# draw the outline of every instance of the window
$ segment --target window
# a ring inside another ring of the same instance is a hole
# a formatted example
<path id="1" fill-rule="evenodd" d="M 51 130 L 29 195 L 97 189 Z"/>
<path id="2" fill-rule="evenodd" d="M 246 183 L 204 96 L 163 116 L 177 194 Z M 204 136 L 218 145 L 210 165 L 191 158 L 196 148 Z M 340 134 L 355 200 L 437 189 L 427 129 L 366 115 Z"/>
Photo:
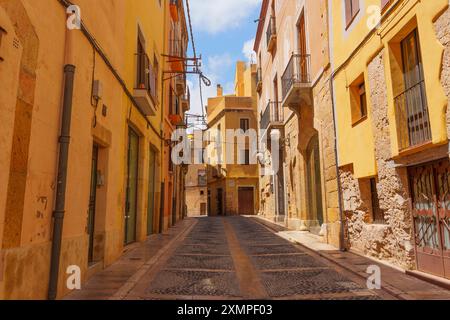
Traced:
<path id="1" fill-rule="evenodd" d="M 400 41 L 400 55 L 401 65 L 398 66 L 397 70 L 401 71 L 400 77 L 394 75 L 394 90 L 395 100 L 394 100 L 397 125 L 399 148 L 401 150 L 426 143 L 432 140 L 431 130 L 430 126 L 424 76 L 419 41 L 419 36 L 416 28 Z"/>
<path id="2" fill-rule="evenodd" d="M 360 116 L 361 118 L 367 116 L 367 103 L 366 96 L 365 85 L 363 82 L 359 87 L 359 93 L 358 91 L 359 97 Z"/>
<path id="3" fill-rule="evenodd" d="M 359 0 L 345 0 L 345 12 L 346 24 L 346 28 L 348 28 L 351 24 L 356 16 L 360 10 L 359 4 Z"/>
<path id="4" fill-rule="evenodd" d="M 146 69 L 148 68 L 149 62 L 145 52 L 145 42 L 144 37 L 140 29 L 138 29 L 137 50 L 137 71 L 136 69 L 137 75 L 137 88 L 142 89 L 147 89 L 148 87 L 148 80 L 146 76 Z"/>
<path id="5" fill-rule="evenodd" d="M 350 87 L 351 108 L 352 124 L 354 126 L 358 124 L 366 118 L 368 114 L 367 107 L 367 97 L 365 84 L 364 79 L 364 75 L 359 76 Z"/>
<path id="6" fill-rule="evenodd" d="M 240 129 L 245 132 L 247 132 L 249 129 L 249 119 L 240 119 Z"/>
<path id="7" fill-rule="evenodd" d="M 250 165 L 250 153 L 248 149 L 244 149 L 246 150 L 240 150 L 240 153 L 239 164 L 248 165 Z"/>
<path id="8" fill-rule="evenodd" d="M 170 145 L 169 149 L 168 160 L 168 164 L 169 172 L 174 172 L 174 164 L 172 160 L 172 148 Z"/>
<path id="9" fill-rule="evenodd" d="M 158 95 L 158 91 L 159 85 L 158 80 L 159 82 L 159 62 L 156 55 L 154 55 L 154 66 L 155 84 L 155 94 Z"/>
<path id="10" fill-rule="evenodd" d="M 6 30 L 4 30 L 1 26 L 0 29 L 0 51 L 2 47 L 2 38 L 3 34 L 6 34 Z M 1 55 L 1 50 L 0 52 L 0 62 L 4 60 L 2 56 Z"/>
<path id="11" fill-rule="evenodd" d="M 202 189 L 200 192 L 201 197 L 202 196 L 204 195 L 204 191 Z"/>
<path id="12" fill-rule="evenodd" d="M 206 186 L 207 184 L 207 174 L 206 170 L 199 170 L 198 173 L 198 185 L 201 186 Z"/>
<path id="13" fill-rule="evenodd" d="M 383 210 L 381 210 L 379 204 L 379 200 L 377 188 L 377 183 L 376 178 L 371 178 L 370 181 L 371 201 L 372 212 L 373 222 L 376 223 L 383 224 L 385 223 L 384 214 Z"/>

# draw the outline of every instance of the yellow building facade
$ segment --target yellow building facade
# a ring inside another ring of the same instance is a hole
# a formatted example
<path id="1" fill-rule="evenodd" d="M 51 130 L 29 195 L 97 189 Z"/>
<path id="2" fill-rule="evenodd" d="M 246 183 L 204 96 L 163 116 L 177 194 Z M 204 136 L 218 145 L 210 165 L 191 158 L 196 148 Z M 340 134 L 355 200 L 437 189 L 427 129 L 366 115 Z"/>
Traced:
<path id="1" fill-rule="evenodd" d="M 209 144 L 206 149 L 208 192 L 208 211 L 210 216 L 241 215 L 252 215 L 257 214 L 259 208 L 258 181 L 258 166 L 256 162 L 256 147 L 252 156 L 250 144 L 257 141 L 256 86 L 256 65 L 247 65 L 243 62 L 238 62 L 236 66 L 235 87 L 235 95 L 223 95 L 222 86 L 218 86 L 216 97 L 208 99 L 207 115 L 208 127 L 206 134 L 209 140 Z M 227 134 L 227 129 L 234 134 L 238 130 L 245 132 L 253 131 L 255 135 L 253 140 L 246 138 L 244 142 L 236 139 L 234 135 Z"/>
<path id="2" fill-rule="evenodd" d="M 62 297 L 71 291 L 66 286 L 68 266 L 79 268 L 82 284 L 95 273 L 116 261 L 129 244 L 145 240 L 149 234 L 165 230 L 170 225 L 164 221 L 161 205 L 161 188 L 164 175 L 163 154 L 166 143 L 165 127 L 161 126 L 164 110 L 164 74 L 168 41 L 167 29 L 163 27 L 169 18 L 171 1 L 72 0 L 79 7 L 66 9 L 70 4 L 65 1 L 0 1 L 0 79 L 6 86 L 0 91 L 1 149 L 10 151 L 1 154 L 0 162 L 0 299 L 52 299 Z M 79 13 L 83 23 L 77 28 L 74 18 Z"/>
<path id="3" fill-rule="evenodd" d="M 330 24 L 332 55 L 334 100 L 336 112 L 340 175 L 344 211 L 347 221 L 346 230 L 348 247 L 368 255 L 407 269 L 415 269 L 446 278 L 450 278 L 450 262 L 449 258 L 450 238 L 447 190 L 449 169 L 448 158 L 449 118 L 448 114 L 449 80 L 449 4 L 447 0 L 425 1 L 408 0 L 400 1 L 388 1 L 366 0 L 362 1 L 330 1 Z"/>

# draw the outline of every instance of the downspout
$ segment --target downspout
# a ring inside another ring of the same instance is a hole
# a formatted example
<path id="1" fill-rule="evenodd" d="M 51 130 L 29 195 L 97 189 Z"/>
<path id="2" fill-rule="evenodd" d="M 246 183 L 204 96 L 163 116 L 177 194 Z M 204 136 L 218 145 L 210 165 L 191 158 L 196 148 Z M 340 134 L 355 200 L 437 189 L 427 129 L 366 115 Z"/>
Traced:
<path id="1" fill-rule="evenodd" d="M 337 73 L 333 72 L 330 77 L 330 93 L 331 97 L 333 118 L 334 138 L 334 149 L 336 164 L 336 172 L 338 187 L 338 201 L 339 209 L 340 229 L 339 246 L 339 250 L 343 252 L 347 251 L 345 243 L 345 222 L 343 210 L 342 195 L 342 184 L 341 184 L 339 167 L 338 158 L 338 145 L 337 136 L 336 113 L 335 102 L 334 89 L 333 85 L 335 74 Z"/>
<path id="2" fill-rule="evenodd" d="M 333 121 L 334 137 L 334 150 L 336 165 L 336 173 L 338 188 L 338 200 L 339 214 L 340 226 L 339 249 L 342 253 L 343 252 L 347 251 L 345 240 L 345 221 L 343 209 L 342 188 L 340 177 L 339 162 L 337 130 L 337 121 L 335 101 L 334 86 L 334 79 L 336 75 L 340 68 L 333 70 L 333 57 L 332 44 L 331 42 L 333 38 L 332 35 L 332 27 L 331 29 L 333 15 L 330 13 L 332 6 L 332 1 L 330 0 L 326 2 L 327 6 L 326 10 L 329 15 L 328 20 L 328 38 L 329 36 L 328 46 L 330 62 L 330 66 L 331 74 L 329 79 L 330 91 L 332 107 Z"/>
<path id="3" fill-rule="evenodd" d="M 163 71 L 161 79 L 161 99 L 160 130 L 160 136 L 161 138 L 160 147 L 161 153 L 160 151 L 161 166 L 160 170 L 161 174 L 161 187 L 160 208 L 159 229 L 159 233 L 163 233 L 164 229 L 165 192 L 165 182 L 164 159 L 164 145 L 165 141 L 164 129 L 165 123 L 164 119 L 165 111 L 165 98 L 164 75 Z M 163 51 L 166 51 L 167 43 L 167 17 L 168 13 L 167 10 L 167 6 L 164 1 L 164 24 L 163 45 Z M 163 66 L 162 70 L 165 71 L 165 60 L 164 58 L 162 65 Z"/>
<path id="4" fill-rule="evenodd" d="M 73 62 L 72 47 L 73 38 L 72 31 L 66 28 L 64 56 L 64 87 L 62 100 L 63 102 L 62 106 L 61 131 L 59 141 L 59 154 L 56 193 L 55 208 L 53 212 L 53 230 L 51 254 L 48 299 L 53 300 L 57 299 L 58 280 L 59 274 L 60 258 L 64 218 L 65 212 L 65 205 L 68 164 L 70 137 L 70 133 L 74 83 L 75 71 L 75 66 Z"/>

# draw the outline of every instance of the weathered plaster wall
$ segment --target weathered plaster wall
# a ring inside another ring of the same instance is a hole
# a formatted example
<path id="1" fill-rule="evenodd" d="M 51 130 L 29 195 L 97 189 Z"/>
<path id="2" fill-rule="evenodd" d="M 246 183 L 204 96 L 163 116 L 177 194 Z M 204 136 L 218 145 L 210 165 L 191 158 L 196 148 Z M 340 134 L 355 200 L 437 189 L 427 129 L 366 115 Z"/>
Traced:
<path id="1" fill-rule="evenodd" d="M 397 169 L 392 166 L 391 155 L 391 147 L 388 115 L 387 90 L 385 76 L 384 49 L 368 64 L 368 74 L 370 93 L 372 127 L 375 144 L 375 154 L 378 171 L 378 180 L 377 187 L 380 207 L 385 213 L 385 224 L 372 224 L 369 212 L 370 203 L 362 189 L 362 182 L 354 177 L 352 170 L 342 169 L 340 175 L 343 192 L 344 211 L 347 218 L 347 228 L 350 247 L 370 256 L 389 261 L 402 267 L 410 269 L 414 266 L 414 252 L 412 220 L 409 208 L 409 199 L 406 169 Z"/>
<path id="2" fill-rule="evenodd" d="M 436 32 L 437 38 L 444 47 L 444 51 L 442 63 L 441 76 L 441 83 L 444 89 L 446 95 L 450 100 L 450 22 L 450 8 L 447 8 L 436 20 L 434 23 L 434 27 Z M 447 132 L 449 140 L 450 138 L 450 106 L 447 109 L 446 114 Z"/>

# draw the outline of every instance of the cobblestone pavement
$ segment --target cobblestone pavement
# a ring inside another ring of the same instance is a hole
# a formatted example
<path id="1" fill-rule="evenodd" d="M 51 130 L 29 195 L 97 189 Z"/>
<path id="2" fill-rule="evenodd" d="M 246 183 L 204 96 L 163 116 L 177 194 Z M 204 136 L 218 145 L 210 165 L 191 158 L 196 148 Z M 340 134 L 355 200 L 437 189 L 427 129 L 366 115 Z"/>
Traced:
<path id="1" fill-rule="evenodd" d="M 189 233 L 169 250 L 165 256 L 130 288 L 115 297 L 121 299 L 320 299 L 327 300 L 331 299 L 362 300 L 393 299 L 393 297 L 382 291 L 368 290 L 364 280 L 357 277 L 315 254 L 291 243 L 281 238 L 265 227 L 252 219 L 241 217 L 231 217 L 227 218 L 199 218 Z"/>

